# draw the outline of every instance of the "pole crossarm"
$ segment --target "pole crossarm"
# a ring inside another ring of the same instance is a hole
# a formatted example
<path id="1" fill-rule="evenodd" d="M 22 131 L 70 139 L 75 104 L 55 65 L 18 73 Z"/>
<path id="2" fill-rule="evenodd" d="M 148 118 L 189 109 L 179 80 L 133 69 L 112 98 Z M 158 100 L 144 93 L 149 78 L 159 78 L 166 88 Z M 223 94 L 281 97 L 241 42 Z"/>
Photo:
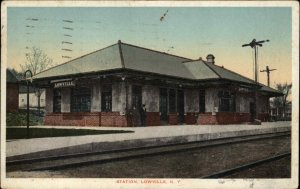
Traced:
<path id="1" fill-rule="evenodd" d="M 262 47 L 263 46 L 262 44 L 266 42 L 268 42 L 271 40 L 266 40 L 256 41 L 256 39 L 253 39 L 250 43 L 246 44 L 243 44 L 242 47 L 246 47 L 250 46 L 254 51 L 254 60 L 255 58 L 254 65 L 254 74 L 255 82 L 258 86 L 258 60 L 257 62 L 258 47 Z M 257 87 L 255 87 L 254 92 L 254 119 L 257 119 Z"/>
<path id="2" fill-rule="evenodd" d="M 252 48 L 257 47 L 255 46 L 259 46 L 262 47 L 262 43 L 268 42 L 271 40 L 266 40 L 256 41 L 256 39 L 253 39 L 250 43 L 242 45 L 242 47 L 250 46 Z"/>
<path id="3" fill-rule="evenodd" d="M 273 71 L 278 70 L 276 69 L 269 69 L 269 68 L 267 65 L 265 70 L 260 70 L 260 72 L 266 72 L 267 73 L 267 77 L 268 87 L 270 86 L 270 72 Z"/>

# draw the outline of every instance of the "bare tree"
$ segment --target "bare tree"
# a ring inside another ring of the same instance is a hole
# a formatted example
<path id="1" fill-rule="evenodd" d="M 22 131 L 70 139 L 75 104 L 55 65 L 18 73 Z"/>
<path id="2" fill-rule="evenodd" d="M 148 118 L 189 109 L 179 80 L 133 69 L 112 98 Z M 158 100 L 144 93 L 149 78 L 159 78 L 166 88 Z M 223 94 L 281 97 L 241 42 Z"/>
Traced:
<path id="1" fill-rule="evenodd" d="M 32 74 L 35 75 L 44 70 L 52 66 L 53 64 L 53 60 L 44 53 L 40 48 L 36 47 L 32 47 L 30 50 L 30 52 L 25 54 L 25 64 L 20 64 L 20 66 L 22 70 L 23 74 L 27 69 L 31 70 Z M 40 114 L 40 98 L 43 91 L 39 88 L 35 88 L 35 95 L 37 96 L 38 100 L 38 111 Z"/>
<path id="2" fill-rule="evenodd" d="M 291 93 L 292 84 L 285 83 L 283 84 L 279 83 L 277 84 L 276 85 L 276 89 L 284 94 L 283 95 L 283 96 L 273 98 L 273 100 L 271 102 L 272 106 L 278 109 L 282 109 L 283 117 L 284 119 L 286 116 L 286 108 L 291 102 L 287 99 L 288 97 Z"/>

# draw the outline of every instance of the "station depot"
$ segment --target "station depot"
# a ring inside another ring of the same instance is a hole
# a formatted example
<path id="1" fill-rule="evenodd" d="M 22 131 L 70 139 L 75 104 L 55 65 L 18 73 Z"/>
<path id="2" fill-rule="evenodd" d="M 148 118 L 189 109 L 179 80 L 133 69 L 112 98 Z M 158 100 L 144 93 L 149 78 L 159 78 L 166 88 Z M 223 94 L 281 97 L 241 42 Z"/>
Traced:
<path id="1" fill-rule="evenodd" d="M 269 98 L 282 95 L 276 90 L 256 82 L 216 64 L 213 55 L 208 55 L 205 60 L 199 59 L 195 60 L 144 48 L 118 41 L 118 43 L 85 55 L 70 61 L 41 72 L 33 77 L 33 83 L 46 90 L 46 114 L 44 120 L 45 125 L 111 126 L 124 127 L 141 126 L 141 122 L 136 119 L 134 111 L 143 107 L 144 113 L 144 126 L 188 124 L 236 124 L 253 122 L 255 118 L 262 121 L 269 121 Z"/>

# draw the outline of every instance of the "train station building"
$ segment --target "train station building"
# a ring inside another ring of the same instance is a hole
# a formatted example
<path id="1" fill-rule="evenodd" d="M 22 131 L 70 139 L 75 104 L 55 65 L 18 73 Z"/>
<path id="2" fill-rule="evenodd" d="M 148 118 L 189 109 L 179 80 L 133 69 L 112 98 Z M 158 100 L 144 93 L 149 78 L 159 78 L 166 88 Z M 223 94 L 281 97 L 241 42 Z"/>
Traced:
<path id="1" fill-rule="evenodd" d="M 200 59 L 194 60 L 136 46 L 118 41 L 118 43 L 88 54 L 41 72 L 33 77 L 33 82 L 37 85 L 46 89 L 46 115 L 44 119 L 44 125 L 67 125 L 90 126 L 115 126 L 119 127 L 132 126 L 139 126 L 134 120 L 132 112 L 133 107 L 140 108 L 144 103 L 146 108 L 145 126 L 186 124 L 235 124 L 251 122 L 256 117 L 262 121 L 267 121 L 269 117 L 269 98 L 282 95 L 280 92 L 264 85 L 255 83 L 254 81 L 220 66 L 215 63 L 213 55 L 208 55 L 205 60 Z"/>

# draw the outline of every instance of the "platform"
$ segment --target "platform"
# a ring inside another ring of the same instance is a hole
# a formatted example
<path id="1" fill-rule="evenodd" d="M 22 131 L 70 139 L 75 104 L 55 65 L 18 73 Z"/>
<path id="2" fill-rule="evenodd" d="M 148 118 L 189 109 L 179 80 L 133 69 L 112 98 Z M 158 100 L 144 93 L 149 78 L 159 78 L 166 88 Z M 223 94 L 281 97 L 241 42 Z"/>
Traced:
<path id="1" fill-rule="evenodd" d="M 6 146 L 6 152 L 7 160 L 13 160 L 42 157 L 63 155 L 79 153 L 86 153 L 90 152 L 111 150 L 136 147 L 161 145 L 184 142 L 206 141 L 214 139 L 261 134 L 291 131 L 291 122 L 267 122 L 260 125 L 186 125 L 166 126 L 144 127 L 121 127 L 117 128 L 113 127 L 82 127 L 85 129 L 110 130 L 123 130 L 134 131 L 133 133 L 111 134 L 62 137 L 24 139 L 7 141 Z M 80 129 L 80 127 L 62 126 L 41 126 L 39 127 L 56 128 L 73 128 Z"/>

